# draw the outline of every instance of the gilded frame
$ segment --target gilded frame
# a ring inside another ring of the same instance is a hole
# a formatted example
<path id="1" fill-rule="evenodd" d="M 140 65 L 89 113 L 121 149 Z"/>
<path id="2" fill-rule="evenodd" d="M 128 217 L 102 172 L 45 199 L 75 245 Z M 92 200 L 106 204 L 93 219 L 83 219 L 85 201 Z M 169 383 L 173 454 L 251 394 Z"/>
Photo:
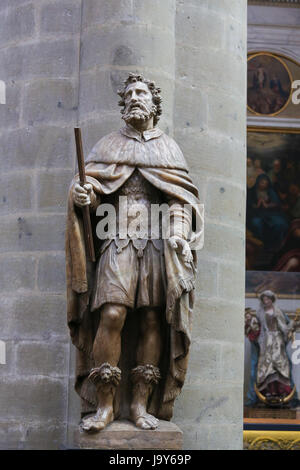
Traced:
<path id="1" fill-rule="evenodd" d="M 243 430 L 243 440 L 244 450 L 300 450 L 300 431 L 276 430 Z"/>

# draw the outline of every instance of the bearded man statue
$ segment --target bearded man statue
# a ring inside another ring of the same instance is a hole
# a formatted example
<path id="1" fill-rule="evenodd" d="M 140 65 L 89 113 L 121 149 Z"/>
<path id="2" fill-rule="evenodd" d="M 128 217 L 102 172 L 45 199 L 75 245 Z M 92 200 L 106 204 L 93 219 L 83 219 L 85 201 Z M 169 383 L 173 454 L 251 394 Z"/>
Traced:
<path id="1" fill-rule="evenodd" d="M 157 127 L 161 109 L 160 89 L 141 75 L 131 73 L 119 93 L 125 127 L 102 138 L 94 147 L 88 157 L 85 166 L 87 184 L 80 186 L 78 175 L 71 183 L 68 200 L 68 218 L 66 234 L 66 251 L 68 302 L 68 323 L 72 340 L 77 349 L 75 389 L 81 397 L 82 411 L 81 428 L 87 432 L 99 432 L 115 419 L 128 418 L 140 429 L 156 429 L 159 419 L 171 420 L 174 401 L 180 392 L 185 379 L 191 335 L 191 325 L 194 291 L 196 250 L 203 246 L 202 218 L 197 189 L 192 183 L 184 157 L 174 140 Z M 89 206 L 94 234 L 96 263 L 86 258 L 81 209 L 85 204 Z M 158 223 L 154 223 L 152 216 L 147 219 L 146 229 L 137 234 L 129 230 L 136 218 L 136 210 L 148 214 L 153 207 L 168 207 Z M 116 228 L 105 237 L 99 235 L 99 217 L 110 207 L 114 207 Z M 168 236 L 164 236 L 164 222 L 166 214 L 169 222 Z M 125 218 L 120 212 L 125 199 Z M 125 220 L 125 235 L 120 233 Z"/>

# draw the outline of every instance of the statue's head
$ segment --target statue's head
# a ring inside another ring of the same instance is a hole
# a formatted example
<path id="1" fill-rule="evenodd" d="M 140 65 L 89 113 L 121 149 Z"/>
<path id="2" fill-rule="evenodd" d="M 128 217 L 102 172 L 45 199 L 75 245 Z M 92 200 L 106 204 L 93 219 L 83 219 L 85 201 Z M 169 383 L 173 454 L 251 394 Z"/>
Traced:
<path id="1" fill-rule="evenodd" d="M 273 304 L 276 300 L 276 296 L 274 292 L 270 290 L 266 290 L 261 293 L 260 292 L 259 298 L 263 305 L 268 305 L 269 303 Z"/>
<path id="2" fill-rule="evenodd" d="M 160 88 L 156 87 L 154 82 L 146 79 L 140 74 L 134 73 L 130 73 L 128 77 L 124 82 L 123 90 L 118 91 L 118 93 L 121 98 L 119 104 L 122 108 L 121 112 L 122 116 L 126 123 L 131 123 L 135 121 L 147 121 L 153 117 L 153 124 L 156 125 L 162 112 L 161 105 L 162 99 L 160 95 Z"/>

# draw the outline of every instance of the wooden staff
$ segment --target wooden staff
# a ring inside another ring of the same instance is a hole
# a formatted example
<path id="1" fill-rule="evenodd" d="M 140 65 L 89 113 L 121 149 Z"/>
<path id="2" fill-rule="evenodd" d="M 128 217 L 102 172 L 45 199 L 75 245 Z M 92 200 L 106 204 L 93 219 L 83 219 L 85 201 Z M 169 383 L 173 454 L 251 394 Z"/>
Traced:
<path id="1" fill-rule="evenodd" d="M 81 208 L 82 210 L 83 217 L 84 233 L 86 249 L 87 255 L 91 261 L 96 261 L 94 247 L 92 229 L 90 215 L 90 210 L 88 205 Z M 86 184 L 86 180 L 84 159 L 82 143 L 81 132 L 81 128 L 74 128 L 77 156 L 78 166 L 80 181 L 80 185 L 83 186 Z"/>

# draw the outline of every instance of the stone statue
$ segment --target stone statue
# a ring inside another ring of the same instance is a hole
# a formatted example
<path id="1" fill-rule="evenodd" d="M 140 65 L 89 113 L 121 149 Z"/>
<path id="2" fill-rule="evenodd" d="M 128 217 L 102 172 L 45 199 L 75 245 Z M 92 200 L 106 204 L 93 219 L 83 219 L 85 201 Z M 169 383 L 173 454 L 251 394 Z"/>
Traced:
<path id="1" fill-rule="evenodd" d="M 255 404 L 258 398 L 267 405 L 286 404 L 294 397 L 295 389 L 291 372 L 291 365 L 286 349 L 288 343 L 292 338 L 293 333 L 299 323 L 289 319 L 280 309 L 276 304 L 276 295 L 270 290 L 265 290 L 259 296 L 260 301 L 257 313 L 246 308 L 245 317 L 245 333 L 252 344 L 252 356 L 251 361 L 252 369 L 251 376 L 254 381 L 250 386 L 247 405 L 251 406 Z"/>
<path id="2" fill-rule="evenodd" d="M 66 256 L 68 299 L 68 323 L 72 340 L 77 349 L 76 376 L 75 388 L 82 401 L 82 429 L 88 432 L 98 432 L 114 419 L 127 417 L 142 429 L 156 429 L 159 419 L 171 420 L 174 401 L 182 388 L 186 374 L 190 339 L 195 277 L 196 251 L 202 245 L 202 230 L 196 228 L 197 220 L 202 220 L 197 190 L 188 174 L 187 164 L 177 144 L 156 126 L 161 114 L 161 102 L 160 89 L 140 74 L 130 74 L 119 93 L 125 127 L 102 138 L 93 148 L 87 159 L 85 167 L 87 182 L 83 188 L 78 182 L 78 176 L 72 181 L 69 193 L 66 238 Z M 143 213 L 162 204 L 166 206 L 170 224 L 168 237 L 163 236 L 163 219 L 154 226 L 149 216 L 142 236 L 137 226 L 138 237 L 127 228 L 137 219 L 132 209 L 136 204 Z M 96 262 L 92 263 L 86 258 L 81 212 L 80 208 L 89 205 L 95 239 Z M 104 216 L 105 209 L 114 207 L 116 228 L 105 237 L 99 235 L 99 213 Z M 125 214 L 127 234 L 121 237 L 122 226 Z M 125 212 L 121 217 L 121 206 L 126 198 Z"/>

